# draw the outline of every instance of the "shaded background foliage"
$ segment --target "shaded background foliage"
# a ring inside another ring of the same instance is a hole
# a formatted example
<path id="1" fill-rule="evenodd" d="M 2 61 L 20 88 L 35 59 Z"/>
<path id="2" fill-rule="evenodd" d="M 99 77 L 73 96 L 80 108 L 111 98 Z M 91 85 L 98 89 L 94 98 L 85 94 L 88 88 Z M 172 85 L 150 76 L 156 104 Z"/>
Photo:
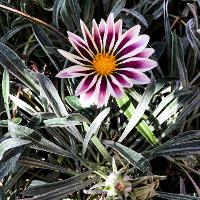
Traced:
<path id="1" fill-rule="evenodd" d="M 63 199 L 68 196 L 73 199 L 98 199 L 101 195 L 90 195 L 82 193 L 84 188 L 88 189 L 93 185 L 102 181 L 101 177 L 94 171 L 108 175 L 112 170 L 111 157 L 115 157 L 117 166 L 134 178 L 150 177 L 154 174 L 168 177 L 161 181 L 156 198 L 173 199 L 199 199 L 200 194 L 199 185 L 199 155 L 200 149 L 199 112 L 200 42 L 199 19 L 200 1 L 179 1 L 173 0 L 167 1 L 157 0 L 151 1 L 143 0 L 137 1 L 114 0 L 57 0 L 51 1 L 37 0 L 0 1 L 0 67 L 2 95 L 0 99 L 0 157 L 1 161 L 0 176 L 2 187 L 0 187 L 0 195 L 2 199 L 13 199 L 31 197 L 26 199 Z M 156 50 L 153 58 L 159 62 L 159 66 L 151 72 L 151 77 L 155 80 L 146 88 L 138 86 L 126 91 L 127 96 L 121 101 L 110 100 L 107 108 L 98 109 L 93 106 L 89 108 L 82 108 L 77 98 L 72 96 L 78 80 L 59 80 L 55 78 L 57 72 L 68 66 L 68 62 L 57 52 L 57 48 L 73 51 L 67 39 L 67 30 L 81 35 L 79 19 L 82 19 L 91 29 L 91 22 L 94 17 L 99 23 L 101 18 L 106 19 L 110 12 L 114 12 L 115 18 L 123 18 L 123 25 L 124 31 L 138 23 L 143 27 L 141 32 L 150 35 L 150 45 Z M 149 182 L 145 180 L 140 186 L 148 186 Z M 146 200 L 151 197 L 147 195 Z M 147 191 L 143 191 L 146 195 Z"/>

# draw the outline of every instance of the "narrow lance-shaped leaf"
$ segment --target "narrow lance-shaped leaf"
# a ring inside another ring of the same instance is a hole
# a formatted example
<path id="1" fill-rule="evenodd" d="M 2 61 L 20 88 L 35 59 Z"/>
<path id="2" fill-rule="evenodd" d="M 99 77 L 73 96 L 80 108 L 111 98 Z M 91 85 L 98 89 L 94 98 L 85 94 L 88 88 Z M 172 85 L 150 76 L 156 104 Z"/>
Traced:
<path id="1" fill-rule="evenodd" d="M 2 83 L 2 94 L 4 102 L 4 103 L 6 110 L 8 118 L 11 119 L 11 117 L 9 109 L 9 91 L 10 87 L 9 82 L 9 74 L 7 69 L 5 69 L 3 74 Z"/>
<path id="2" fill-rule="evenodd" d="M 73 19 L 75 24 L 81 34 L 80 21 L 80 6 L 77 0 L 68 0 L 67 2 L 69 7 L 71 11 L 71 15 Z"/>
<path id="3" fill-rule="evenodd" d="M 53 190 L 68 186 L 68 185 L 72 184 L 79 183 L 86 178 L 92 173 L 90 172 L 85 172 L 80 174 L 69 178 L 65 180 L 59 181 L 52 183 L 47 183 L 40 185 L 33 186 L 29 186 L 26 190 L 22 192 L 24 195 L 33 196 L 37 195 L 41 195 L 45 193 L 49 192 Z"/>
<path id="4" fill-rule="evenodd" d="M 192 130 L 194 131 L 189 131 L 182 133 L 179 134 L 179 135 L 168 141 L 164 144 L 149 151 L 143 153 L 144 156 L 149 158 L 150 159 L 151 159 L 158 156 L 172 155 L 184 155 L 195 154 L 200 152 L 200 140 L 198 140 L 200 136 L 200 131 L 196 130 Z"/>
<path id="5" fill-rule="evenodd" d="M 123 10 L 124 6 L 125 8 L 126 0 L 120 0 L 116 1 L 116 2 L 111 11 L 111 13 L 113 13 L 115 17 L 119 14 L 121 14 L 119 13 Z"/>
<path id="6" fill-rule="evenodd" d="M 47 47 L 52 48 L 53 50 L 53 45 L 51 41 L 46 34 L 44 30 L 41 26 L 34 24 L 32 24 L 32 28 L 35 36 L 40 45 L 48 57 L 51 61 L 51 62 L 57 71 L 59 71 L 59 67 L 58 66 L 60 65 L 61 66 L 60 62 L 59 65 L 55 60 L 52 55 L 50 55 L 47 49 Z"/>
<path id="7" fill-rule="evenodd" d="M 122 142 L 127 136 L 130 132 L 137 124 L 142 117 L 145 111 L 148 106 L 151 99 L 154 93 L 155 88 L 155 84 L 156 83 L 152 82 L 147 87 L 142 97 L 142 99 L 140 103 L 138 105 L 136 109 L 128 123 L 124 131 L 118 141 L 118 142 Z"/>
<path id="8" fill-rule="evenodd" d="M 195 20 L 191 19 L 187 22 L 186 27 L 186 31 L 187 37 L 190 43 L 190 44 L 192 47 L 197 53 L 198 58 L 200 59 L 200 42 L 196 36 L 195 35 L 193 29 L 194 25 L 194 21 Z"/>
<path id="9" fill-rule="evenodd" d="M 171 61 L 171 43 L 172 45 L 171 36 L 171 32 L 169 20 L 168 15 L 168 0 L 165 0 L 163 3 L 164 20 L 165 34 L 165 36 L 167 44 L 167 55 L 168 61 Z M 170 64 L 169 66 L 171 67 Z"/>
<path id="10" fill-rule="evenodd" d="M 66 174 L 71 174 L 71 170 L 68 170 L 68 169 L 64 167 L 59 164 L 59 165 L 54 164 L 45 162 L 41 160 L 37 159 L 35 159 L 27 157 L 20 157 L 20 159 L 16 162 L 19 164 L 27 167 L 34 168 L 32 167 L 36 168 L 45 169 L 54 170 L 59 172 L 68 173 Z"/>
<path id="11" fill-rule="evenodd" d="M 188 81 L 188 74 L 185 64 L 184 57 L 184 53 L 182 44 L 180 38 L 177 38 L 177 52 L 178 56 L 177 57 L 177 61 L 179 72 L 180 79 L 183 85 L 183 88 L 186 89 L 187 89 L 189 84 Z"/>
<path id="12" fill-rule="evenodd" d="M 150 169 L 150 163 L 146 160 L 147 159 L 140 154 L 135 151 L 116 142 L 110 141 L 104 141 L 105 144 L 110 146 L 126 159 L 129 162 L 134 166 L 135 166 L 140 170 L 143 172 L 148 171 L 146 170 Z"/>
<path id="13" fill-rule="evenodd" d="M 73 120 L 69 120 L 66 118 L 54 118 L 52 119 L 45 120 L 43 121 L 44 125 L 45 128 L 45 126 L 48 127 L 64 127 L 77 125 L 81 125 L 81 123 L 77 121 Z"/>
<path id="14" fill-rule="evenodd" d="M 37 94 L 39 94 L 39 91 L 40 87 L 38 86 L 38 82 L 34 72 L 33 72 L 27 68 L 27 67 L 15 52 L 4 44 L 0 42 L 0 65 L 1 65 L 17 78 L 30 88 L 31 90 Z"/>
<path id="15" fill-rule="evenodd" d="M 68 0 L 64 0 L 62 6 L 60 10 L 60 14 L 63 22 L 67 29 L 68 30 L 72 32 L 76 31 L 75 30 L 74 24 L 72 18 L 72 17 L 66 5 L 66 1 Z"/>
<path id="16" fill-rule="evenodd" d="M 178 117 L 176 119 L 176 123 L 173 123 L 169 125 L 162 135 L 162 137 L 164 137 L 170 133 L 174 130 L 181 126 L 182 123 L 186 116 L 192 112 L 196 107 L 197 106 L 199 106 L 200 97 L 200 93 L 198 92 L 197 91 L 194 95 L 194 99 L 187 105 L 184 108 L 180 113 Z"/>
<path id="17" fill-rule="evenodd" d="M 111 161 L 111 157 L 106 149 L 101 142 L 96 136 L 95 134 L 91 139 L 91 140 L 95 146 L 96 146 L 99 151 L 103 156 L 105 160 L 110 161 Z"/>
<path id="18" fill-rule="evenodd" d="M 163 192 L 158 191 L 157 193 L 159 197 L 160 197 L 164 199 L 173 200 L 171 199 L 176 200 L 199 200 L 200 198 L 198 197 L 186 195 L 180 194 L 171 193 Z"/>
<path id="19" fill-rule="evenodd" d="M 71 184 L 66 185 L 68 186 L 57 188 L 59 189 L 54 189 L 47 193 L 42 194 L 34 197 L 32 198 L 25 198 L 22 200 L 50 200 L 48 199 L 59 200 L 64 198 L 68 195 L 74 192 L 79 191 L 90 185 L 91 183 L 95 182 L 96 179 L 92 179 L 82 182 L 78 182 Z"/>
<path id="20" fill-rule="evenodd" d="M 127 94 L 124 94 L 123 98 L 119 99 L 116 100 L 118 105 L 123 111 L 124 115 L 128 118 L 129 121 L 131 119 L 132 115 L 135 111 L 135 108 L 131 102 L 131 101 Z M 136 129 L 145 137 L 150 144 L 155 145 L 157 144 L 157 141 L 155 136 L 150 128 L 144 120 L 142 120 L 137 126 L 136 124 Z"/>
<path id="21" fill-rule="evenodd" d="M 42 89 L 48 100 L 50 102 L 53 109 L 58 117 L 67 116 L 68 114 L 64 105 L 59 95 L 57 90 L 50 80 L 49 78 L 42 74 L 40 74 L 38 73 L 37 75 Z"/>
<path id="22" fill-rule="evenodd" d="M 151 159 L 158 156 L 162 156 L 169 155 L 173 156 L 178 155 L 187 155 L 196 154 L 200 153 L 200 141 L 188 141 L 180 143 L 179 144 L 178 141 L 174 144 L 170 144 L 169 146 L 163 145 L 165 146 L 160 146 L 159 148 L 154 151 L 152 151 L 152 154 L 150 156 Z"/>
<path id="23" fill-rule="evenodd" d="M 41 150 L 59 155 L 61 155 L 65 157 L 69 157 L 71 158 L 76 155 L 72 155 L 72 153 L 65 150 L 60 147 L 59 146 L 43 137 L 43 136 L 34 130 L 24 126 L 17 125 L 11 122 L 9 122 L 8 125 L 8 134 L 14 138 L 18 138 L 31 140 L 32 142 L 32 144 L 30 144 L 30 147 L 36 149 Z"/>
<path id="24" fill-rule="evenodd" d="M 22 100 L 12 95 L 10 95 L 10 98 L 13 103 L 18 107 L 32 115 L 37 112 L 35 110 L 35 109 L 28 104 Z"/>
<path id="25" fill-rule="evenodd" d="M 0 188 L 0 199 L 2 200 L 6 200 L 6 197 L 2 188 Z"/>
<path id="26" fill-rule="evenodd" d="M 148 28 L 148 24 L 146 20 L 143 16 L 144 15 L 142 15 L 138 12 L 134 10 L 130 9 L 123 9 L 124 11 L 129 13 L 136 18 L 147 28 Z"/>
<path id="27" fill-rule="evenodd" d="M 4 43 L 14 36 L 15 34 L 19 32 L 23 29 L 31 26 L 29 25 L 31 24 L 22 24 L 24 25 L 19 25 L 11 29 L 6 33 L 5 33 L 3 37 L 0 38 L 0 42 Z"/>
<path id="28" fill-rule="evenodd" d="M 58 21 L 59 17 L 59 11 L 63 3 L 63 0 L 56 0 L 54 1 L 53 10 L 53 24 L 57 27 L 55 28 L 59 29 L 59 19 Z"/>
<path id="29" fill-rule="evenodd" d="M 19 159 L 20 153 L 19 153 L 15 155 L 9 159 L 4 162 L 1 162 L 0 173 L 0 180 L 3 180 L 4 178 L 5 177 L 15 168 L 17 160 Z"/>
<path id="30" fill-rule="evenodd" d="M 7 150 L 20 146 L 30 143 L 31 141 L 21 139 L 15 138 L 10 138 L 3 140 L 0 144 L 0 161 L 3 157 L 3 155 Z"/>
<path id="31" fill-rule="evenodd" d="M 108 114 L 110 110 L 110 108 L 107 108 L 103 110 L 94 120 L 91 124 L 87 133 L 86 134 L 85 138 L 84 139 L 82 153 L 83 157 L 84 156 L 89 142 L 93 134 L 95 134 L 98 130 L 101 125 L 101 124 Z"/>

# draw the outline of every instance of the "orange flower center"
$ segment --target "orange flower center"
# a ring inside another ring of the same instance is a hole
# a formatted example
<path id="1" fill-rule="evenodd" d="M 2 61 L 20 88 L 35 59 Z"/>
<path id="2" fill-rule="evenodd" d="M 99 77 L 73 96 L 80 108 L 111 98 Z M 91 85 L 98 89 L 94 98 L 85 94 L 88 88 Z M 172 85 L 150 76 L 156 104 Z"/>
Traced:
<path id="1" fill-rule="evenodd" d="M 115 56 L 111 55 L 110 55 L 107 53 L 99 53 L 101 54 L 97 54 L 94 58 L 92 63 L 93 67 L 98 74 L 103 75 L 107 75 L 112 73 L 116 68 L 116 63 Z"/>

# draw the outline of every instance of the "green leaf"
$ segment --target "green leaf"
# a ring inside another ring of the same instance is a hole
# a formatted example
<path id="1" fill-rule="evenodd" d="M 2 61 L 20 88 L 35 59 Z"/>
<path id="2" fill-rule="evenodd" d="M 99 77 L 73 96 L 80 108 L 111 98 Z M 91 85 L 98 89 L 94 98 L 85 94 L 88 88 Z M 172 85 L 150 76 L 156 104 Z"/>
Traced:
<path id="1" fill-rule="evenodd" d="M 155 55 L 158 60 L 162 55 L 164 51 L 166 46 L 166 42 L 159 42 L 157 41 L 155 42 L 151 45 L 152 47 L 155 51 Z"/>
<path id="2" fill-rule="evenodd" d="M 79 97 L 73 96 L 66 96 L 65 99 L 68 104 L 73 108 L 76 110 L 82 109 L 80 102 L 78 98 Z"/>
<path id="3" fill-rule="evenodd" d="M 52 51 L 53 50 L 52 54 L 54 53 L 57 53 L 51 41 L 46 34 L 44 30 L 41 26 L 34 24 L 32 24 L 32 28 L 35 36 L 38 42 L 46 54 L 57 71 L 59 71 L 59 67 L 57 67 L 62 65 L 58 62 L 60 61 L 56 61 L 55 58 L 54 59 L 52 55 L 50 55 L 48 48 L 49 49 L 50 47 Z"/>
<path id="4" fill-rule="evenodd" d="M 179 135 L 168 141 L 164 144 L 156 148 L 155 148 L 148 152 L 144 152 L 143 156 L 150 158 L 148 159 L 153 159 L 154 157 L 161 156 L 169 155 L 173 156 L 178 155 L 187 155 L 196 154 L 200 152 L 200 141 L 199 139 L 200 135 L 200 131 L 196 130 L 198 131 L 193 130 L 195 131 L 189 131 L 182 133 L 179 134 Z"/>
<path id="5" fill-rule="evenodd" d="M 22 176 L 27 170 L 27 168 L 20 165 L 20 166 L 17 165 L 13 168 L 11 178 L 9 179 L 8 180 L 5 184 L 4 187 L 4 191 L 6 192 L 11 189 Z"/>
<path id="6" fill-rule="evenodd" d="M 99 139 L 94 135 L 91 139 L 91 140 L 95 146 L 96 146 L 99 151 L 103 156 L 106 161 L 111 161 L 111 158 L 108 152 L 105 147 L 104 147 Z"/>
<path id="7" fill-rule="evenodd" d="M 196 53 L 197 51 L 197 55 L 200 61 L 200 41 L 198 39 L 195 35 L 193 30 L 192 30 L 194 26 L 194 22 L 195 23 L 193 19 L 191 19 L 187 22 L 186 27 L 186 31 L 187 37 L 190 43 L 190 44 L 194 50 Z"/>
<path id="8" fill-rule="evenodd" d="M 0 120 L 0 127 L 8 127 L 8 121 L 10 121 L 9 119 L 7 120 Z M 14 118 L 11 120 L 12 122 L 16 124 L 20 124 L 22 120 L 22 118 L 18 117 L 19 118 Z"/>
<path id="9" fill-rule="evenodd" d="M 193 96 L 193 94 L 187 94 L 189 95 L 180 96 L 172 101 L 171 102 L 156 118 L 156 124 L 160 125 L 176 113 L 188 103 L 192 100 Z"/>
<path id="10" fill-rule="evenodd" d="M 173 144 L 161 146 L 158 149 L 154 150 L 152 156 L 151 154 L 151 158 L 154 157 L 169 155 L 173 156 L 178 155 L 187 155 L 196 154 L 200 153 L 200 141 L 188 141 L 179 143 L 178 141 L 174 144 Z"/>
<path id="11" fill-rule="evenodd" d="M 68 195 L 73 193 L 74 192 L 79 191 L 83 189 L 93 183 L 97 179 L 92 179 L 87 181 L 81 182 L 76 182 L 72 184 L 67 183 L 67 185 L 63 187 L 58 187 L 60 188 L 54 189 L 52 190 L 47 193 L 42 194 L 34 197 L 32 198 L 25 198 L 22 200 L 47 200 L 51 199 L 55 200 L 59 200 L 66 197 Z"/>
<path id="12" fill-rule="evenodd" d="M 116 2 L 111 11 L 112 14 L 113 12 L 114 16 L 115 17 L 119 14 L 121 14 L 119 13 L 123 10 L 124 6 L 125 8 L 126 0 L 120 0 L 116 1 Z"/>
<path id="13" fill-rule="evenodd" d="M 35 73 L 28 69 L 27 67 L 15 52 L 8 47 L 4 44 L 0 42 L 0 65 L 1 65 L 6 69 L 14 76 L 24 83 L 26 85 L 34 92 L 37 94 L 39 94 L 40 87 L 38 86 L 38 82 Z"/>
<path id="14" fill-rule="evenodd" d="M 81 125 L 81 123 L 77 121 L 74 121 L 70 120 L 66 117 L 67 118 L 56 118 L 45 120 L 43 121 L 44 125 L 45 128 L 45 126 L 48 127 L 64 127 L 68 126 Z"/>
<path id="15" fill-rule="evenodd" d="M 168 10 L 168 0 L 164 0 L 163 7 L 164 15 L 164 19 L 165 35 L 166 42 L 167 52 L 167 59 L 169 63 L 168 64 L 168 65 L 172 71 L 174 69 L 172 69 L 170 64 L 172 53 L 172 43 L 171 30 L 169 21 Z"/>
<path id="16" fill-rule="evenodd" d="M 176 38 L 177 36 L 177 58 L 176 56 L 177 61 L 178 69 L 180 80 L 181 81 L 183 85 L 183 89 L 187 89 L 189 85 L 188 78 L 188 73 L 185 65 L 184 54 L 183 46 L 182 45 L 181 40 L 174 32 L 175 36 Z M 200 46 L 199 47 L 200 49 Z"/>
<path id="17" fill-rule="evenodd" d="M 171 93 L 164 98 L 162 100 L 153 112 L 152 115 L 157 118 L 158 114 L 172 101 L 176 98 L 180 96 L 187 95 L 185 94 L 190 94 L 193 92 L 189 90 L 178 90 L 180 91 L 175 91 Z"/>
<path id="18" fill-rule="evenodd" d="M 45 193 L 51 192 L 53 190 L 60 189 L 58 188 L 66 187 L 72 184 L 81 183 L 81 181 L 88 177 L 91 173 L 92 172 L 85 172 L 78 175 L 72 177 L 65 180 L 59 181 L 52 183 L 47 183 L 40 185 L 33 186 L 29 186 L 26 190 L 22 192 L 25 195 L 30 196 L 41 195 Z"/>
<path id="19" fill-rule="evenodd" d="M 170 124 L 167 128 L 163 133 L 162 136 L 164 137 L 182 125 L 183 121 L 185 118 L 186 117 L 199 105 L 200 97 L 200 92 L 197 92 L 193 95 L 195 96 L 193 100 L 188 104 L 187 104 L 176 119 L 176 123 L 174 123 Z"/>
<path id="20" fill-rule="evenodd" d="M 21 146 L 27 144 L 29 144 L 31 141 L 21 139 L 15 138 L 10 138 L 3 140 L 0 144 L 0 161 L 3 157 L 3 155 L 7 150 L 12 149 L 16 147 Z"/>
<path id="21" fill-rule="evenodd" d="M 42 89 L 42 90 L 46 96 L 48 100 L 51 104 L 52 107 L 54 111 L 58 117 L 67 116 L 68 114 L 68 113 L 59 95 L 57 90 L 48 77 L 42 74 L 39 74 L 38 72 L 37 76 Z"/>
<path id="22" fill-rule="evenodd" d="M 4 103 L 6 110 L 8 118 L 11 119 L 11 117 L 9 109 L 9 93 L 10 87 L 9 83 L 10 79 L 9 78 L 9 74 L 7 69 L 5 69 L 3 74 L 2 83 L 2 94 L 4 102 Z"/>
<path id="23" fill-rule="evenodd" d="M 80 6 L 77 0 L 69 0 L 67 1 L 70 11 L 71 11 L 71 15 L 75 24 L 81 34 L 80 21 Z"/>
<path id="24" fill-rule="evenodd" d="M 0 180 L 3 180 L 4 178 L 5 177 L 15 168 L 17 160 L 19 159 L 20 153 L 19 153 L 14 156 L 10 158 L 4 162 L 3 161 L 0 165 L 1 166 L 0 169 Z"/>
<path id="25" fill-rule="evenodd" d="M 68 116 L 68 113 L 59 95 L 57 90 L 48 77 L 42 74 L 37 73 L 39 74 L 37 75 L 43 92 L 46 96 L 49 102 L 50 102 L 53 109 L 57 116 L 60 117 Z M 83 142 L 83 138 L 75 126 L 70 126 L 72 127 L 66 127 L 67 130 L 76 138 L 80 141 Z"/>
<path id="26" fill-rule="evenodd" d="M 59 172 L 68 173 L 70 174 L 71 171 L 67 169 L 66 168 L 59 165 L 57 165 L 50 163 L 45 162 L 41 160 L 27 157 L 20 157 L 19 161 L 18 159 L 18 164 L 20 164 L 24 166 L 32 168 L 35 167 L 33 168 L 45 169 L 54 170 Z"/>
<path id="27" fill-rule="evenodd" d="M 6 33 L 3 35 L 4 36 L 0 38 L 0 42 L 5 43 L 6 42 L 11 38 L 17 33 L 21 31 L 21 30 L 25 28 L 30 27 L 30 24 L 21 24 L 23 25 L 19 25 L 11 29 Z"/>
<path id="28" fill-rule="evenodd" d="M 115 150 L 123 157 L 134 166 L 135 166 L 140 170 L 143 172 L 146 172 L 149 168 L 150 170 L 150 164 L 146 159 L 146 158 L 141 155 L 143 154 L 138 153 L 135 151 L 116 142 L 112 141 L 107 141 L 107 139 L 104 143 L 105 145 L 109 145 L 111 147 Z"/>
<path id="29" fill-rule="evenodd" d="M 6 197 L 2 188 L 0 186 L 0 199 L 2 200 L 6 200 Z"/>
<path id="30" fill-rule="evenodd" d="M 162 199 L 166 199 L 173 200 L 171 199 L 176 200 L 199 200 L 200 198 L 198 197 L 191 196 L 187 195 L 178 194 L 163 192 L 158 191 L 157 193 L 159 197 L 164 198 Z"/>
<path id="31" fill-rule="evenodd" d="M 117 103 L 120 108 L 122 109 L 124 114 L 128 119 L 129 121 L 131 118 L 133 113 L 135 112 L 135 108 L 131 102 L 127 94 L 125 94 L 122 99 L 117 99 Z M 151 129 L 143 119 L 137 126 L 136 124 L 136 129 L 143 135 L 150 144 L 155 145 L 157 144 L 157 142 L 156 138 Z"/>
<path id="32" fill-rule="evenodd" d="M 100 128 L 101 124 L 106 117 L 110 111 L 110 108 L 107 108 L 105 109 L 99 114 L 98 115 L 91 124 L 88 131 L 87 132 L 84 139 L 82 153 L 83 157 L 85 155 L 88 144 L 90 140 L 93 135 L 93 134 L 97 133 L 98 129 Z"/>
<path id="33" fill-rule="evenodd" d="M 36 113 L 36 110 L 33 108 L 28 104 L 22 100 L 12 95 L 9 96 L 12 102 L 18 107 L 32 115 Z"/>
<path id="34" fill-rule="evenodd" d="M 146 28 L 148 28 L 148 24 L 146 20 L 143 16 L 144 15 L 142 15 L 138 12 L 134 10 L 130 9 L 124 9 L 124 11 L 129 13 L 133 16 L 137 18 Z"/>
<path id="35" fill-rule="evenodd" d="M 60 10 L 60 14 L 63 22 L 67 29 L 68 30 L 72 32 L 76 31 L 75 30 L 75 29 L 72 17 L 69 11 L 68 10 L 66 3 L 66 0 L 64 0 L 62 6 Z"/>
<path id="36" fill-rule="evenodd" d="M 154 83 L 150 83 L 147 87 L 142 97 L 142 99 L 141 101 L 134 112 L 132 112 L 133 110 L 133 106 L 130 107 L 132 110 L 128 111 L 130 113 L 126 116 L 130 117 L 130 114 L 132 114 L 130 119 L 124 131 L 118 141 L 118 142 L 122 142 L 127 136 L 130 132 L 137 124 L 142 117 L 149 104 L 150 101 L 153 96 L 155 88 L 155 84 Z M 150 143 L 155 144 L 157 143 L 155 138 L 153 134 L 146 124 L 144 127 L 140 125 L 139 129 L 140 131 L 144 136 Z M 145 130 L 149 131 L 146 134 Z M 143 122 L 141 123 L 143 123 L 142 125 L 145 123 Z M 121 104 L 120 102 L 119 107 Z"/>
<path id="37" fill-rule="evenodd" d="M 59 20 L 58 22 L 59 16 L 59 11 L 63 3 L 63 0 L 56 0 L 54 1 L 53 10 L 53 24 L 57 27 L 55 28 L 59 29 Z"/>
<path id="38" fill-rule="evenodd" d="M 76 156 L 71 154 L 73 153 L 66 151 L 54 143 L 46 139 L 40 134 L 34 130 L 24 126 L 17 125 L 11 122 L 9 122 L 8 125 L 8 135 L 9 135 L 14 138 L 19 138 L 31 140 L 32 142 L 29 146 L 34 149 L 41 150 L 59 155 L 66 157 L 69 157 L 72 158 Z"/>
<path id="39" fill-rule="evenodd" d="M 83 18 L 83 21 L 87 23 L 88 22 L 92 21 L 93 16 L 94 14 L 95 2 L 92 0 L 85 0 L 81 1 L 82 3 L 82 10 L 83 16 L 82 14 Z"/>

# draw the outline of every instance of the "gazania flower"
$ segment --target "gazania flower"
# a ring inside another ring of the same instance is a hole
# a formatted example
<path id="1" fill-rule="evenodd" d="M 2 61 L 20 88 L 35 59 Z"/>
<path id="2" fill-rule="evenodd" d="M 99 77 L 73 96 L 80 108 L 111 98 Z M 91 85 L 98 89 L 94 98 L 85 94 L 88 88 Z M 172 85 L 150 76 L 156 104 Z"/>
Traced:
<path id="1" fill-rule="evenodd" d="M 61 71 L 57 75 L 58 78 L 68 78 L 83 77 L 76 89 L 75 95 L 82 95 L 83 101 L 93 103 L 100 107 L 107 104 L 110 95 L 116 98 L 121 98 L 123 95 L 123 88 L 131 88 L 135 84 L 148 84 L 151 80 L 143 73 L 157 66 L 158 63 L 148 58 L 153 54 L 154 50 L 151 48 L 146 48 L 149 41 L 149 36 L 144 34 L 139 36 L 140 28 L 141 28 L 138 24 L 122 34 L 122 21 L 120 18 L 115 24 L 113 14 L 111 13 L 106 22 L 102 19 L 99 25 L 93 19 L 92 32 L 91 34 L 83 21 L 80 22 L 84 39 L 68 31 L 69 40 L 76 51 L 76 54 L 72 54 L 63 50 L 58 50 L 65 58 L 76 64 Z"/>

